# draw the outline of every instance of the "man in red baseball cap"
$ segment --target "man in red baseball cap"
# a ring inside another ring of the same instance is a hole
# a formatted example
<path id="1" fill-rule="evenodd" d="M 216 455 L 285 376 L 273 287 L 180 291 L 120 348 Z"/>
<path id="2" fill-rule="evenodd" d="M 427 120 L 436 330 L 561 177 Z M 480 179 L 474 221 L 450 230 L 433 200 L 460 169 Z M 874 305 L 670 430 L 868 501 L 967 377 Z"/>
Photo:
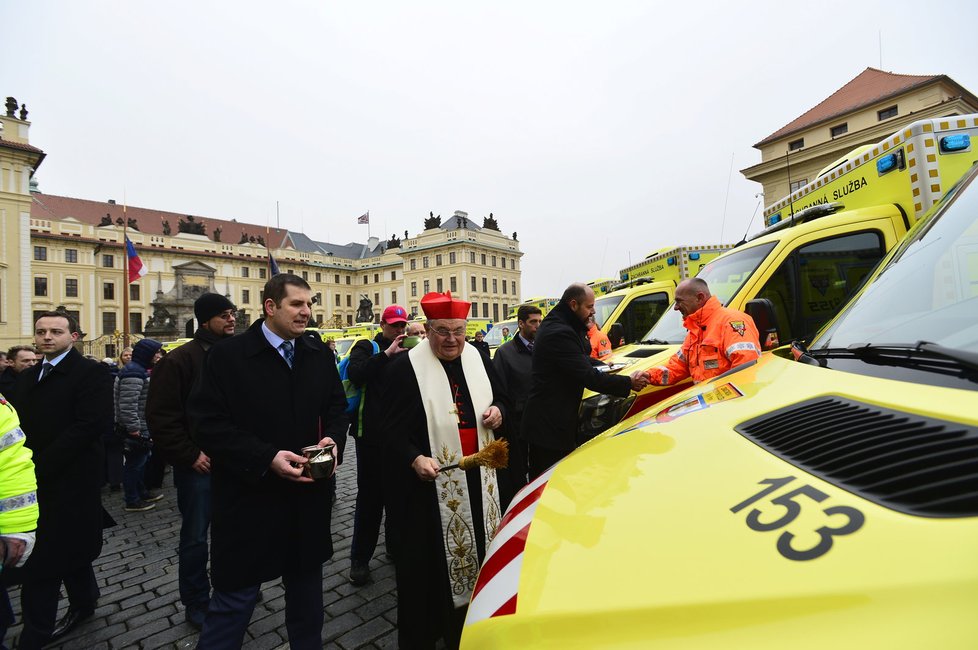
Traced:
<path id="1" fill-rule="evenodd" d="M 444 638 L 446 648 L 458 648 L 465 612 L 485 550 L 502 515 L 498 480 L 496 470 L 484 468 L 439 470 L 481 450 L 496 437 L 494 431 L 501 428 L 506 409 L 503 392 L 490 361 L 464 340 L 470 303 L 452 298 L 451 293 L 428 293 L 420 302 L 427 319 L 428 337 L 390 365 L 386 377 L 389 387 L 385 417 L 386 434 L 384 451 L 388 497 L 388 544 L 393 543 L 398 602 L 398 639 L 400 648 L 432 648 L 438 638 Z"/>
<path id="2" fill-rule="evenodd" d="M 376 549 L 384 508 L 383 475 L 380 452 L 383 433 L 380 414 L 384 403 L 384 373 L 389 361 L 397 355 L 406 351 L 400 344 L 404 337 L 407 323 L 407 312 L 403 306 L 392 304 L 385 308 L 381 317 L 380 330 L 372 342 L 366 339 L 358 341 L 351 350 L 347 375 L 353 383 L 364 389 L 361 414 L 351 414 L 350 434 L 355 440 L 357 455 L 357 495 L 351 551 L 351 565 L 349 580 L 354 586 L 362 586 L 370 581 L 369 563 Z M 388 553 L 392 551 L 388 542 Z"/>

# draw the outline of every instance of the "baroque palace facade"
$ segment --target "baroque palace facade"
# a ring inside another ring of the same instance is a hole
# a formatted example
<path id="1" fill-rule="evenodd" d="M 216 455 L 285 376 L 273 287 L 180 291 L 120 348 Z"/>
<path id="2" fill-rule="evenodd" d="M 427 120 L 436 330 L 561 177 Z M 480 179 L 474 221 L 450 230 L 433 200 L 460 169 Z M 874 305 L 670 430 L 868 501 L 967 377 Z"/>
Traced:
<path id="1" fill-rule="evenodd" d="M 226 294 L 239 308 L 239 327 L 245 327 L 261 314 L 262 289 L 269 273 L 269 253 L 283 272 L 293 272 L 309 281 L 315 297 L 311 320 L 320 327 L 349 327 L 368 306 L 376 323 L 385 305 L 397 303 L 418 315 L 420 298 L 429 291 L 448 291 L 473 303 L 471 318 L 504 320 L 511 306 L 520 303 L 522 253 L 514 232 L 511 237 L 500 232 L 492 214 L 479 227 L 462 211 L 444 220 L 429 214 L 420 234 L 341 245 L 319 242 L 299 232 L 226 220 L 121 205 L 114 201 L 95 201 L 40 193 L 32 176 L 47 154 L 29 143 L 27 113 L 13 98 L 7 98 L 5 114 L 0 114 L 0 347 L 31 342 L 35 313 L 60 308 L 76 316 L 84 335 L 83 350 L 101 356 L 116 356 L 123 331 L 123 291 L 129 291 L 129 329 L 133 334 L 167 340 L 188 335 L 194 329 L 192 303 L 205 290 Z M 149 273 L 127 286 L 124 228 Z"/>

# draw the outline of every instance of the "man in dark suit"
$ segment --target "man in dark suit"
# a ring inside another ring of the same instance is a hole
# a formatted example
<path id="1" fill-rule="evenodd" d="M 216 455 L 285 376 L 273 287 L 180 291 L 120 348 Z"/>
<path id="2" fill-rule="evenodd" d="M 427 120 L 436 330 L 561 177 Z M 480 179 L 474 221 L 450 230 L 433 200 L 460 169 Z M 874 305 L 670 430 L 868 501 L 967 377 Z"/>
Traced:
<path id="1" fill-rule="evenodd" d="M 529 477 L 531 481 L 575 449 L 577 445 L 578 415 L 583 389 L 626 397 L 632 389 L 639 390 L 648 384 L 648 379 L 603 373 L 591 364 L 586 322 L 594 313 L 595 296 L 593 290 L 585 284 L 575 283 L 566 289 L 559 303 L 542 321 L 535 341 L 532 362 L 532 386 L 525 406 L 520 433 L 528 443 L 529 465 Z"/>
<path id="2" fill-rule="evenodd" d="M 312 305 L 310 286 L 294 274 L 276 274 L 264 287 L 264 315 L 243 334 L 217 342 L 210 350 L 187 406 L 192 435 L 211 462 L 212 517 L 211 564 L 214 590 L 198 644 L 199 649 L 240 648 L 259 593 L 261 583 L 281 576 L 285 590 L 286 626 L 291 649 L 322 648 L 323 607 L 322 566 L 333 553 L 330 525 L 332 482 L 325 478 L 314 481 L 303 474 L 307 460 L 299 451 L 308 446 L 344 445 L 347 427 L 346 400 L 333 355 L 319 338 L 304 335 Z"/>
<path id="3" fill-rule="evenodd" d="M 79 336 L 77 325 L 72 317 L 62 312 L 43 312 L 37 320 L 35 327 L 35 345 L 44 356 L 44 361 L 20 374 L 9 397 L 19 413 L 27 447 L 32 450 L 38 485 L 38 499 L 41 509 L 35 550 L 24 568 L 21 598 L 24 626 L 18 648 L 32 650 L 67 633 L 94 613 L 99 595 L 92 564 L 102 549 L 103 512 L 100 497 L 103 463 L 102 436 L 113 424 L 112 378 L 106 366 L 82 356 L 72 345 Z M 62 582 L 68 595 L 69 608 L 63 619 L 55 624 Z"/>
<path id="4" fill-rule="evenodd" d="M 501 484 L 501 506 L 505 511 L 516 492 L 527 484 L 527 444 L 520 434 L 520 429 L 526 402 L 532 385 L 532 357 L 535 338 L 543 317 L 541 309 L 532 305 L 521 305 L 517 314 L 517 335 L 501 345 L 493 358 L 493 364 L 505 393 L 513 406 L 505 427 L 505 436 L 509 444 L 509 466 L 499 472 L 509 478 Z"/>
<path id="5" fill-rule="evenodd" d="M 381 458 L 381 444 L 383 433 L 383 410 L 387 402 L 386 396 L 388 388 L 384 382 L 384 374 L 390 360 L 407 351 L 401 344 L 407 324 L 407 312 L 401 305 L 388 305 L 381 317 L 381 329 L 371 342 L 365 339 L 358 341 L 350 350 L 348 376 L 355 385 L 364 389 L 363 402 L 359 417 L 352 418 L 350 433 L 354 438 L 357 452 L 357 492 L 353 535 L 351 545 L 351 567 L 349 577 L 351 584 L 361 587 L 370 581 L 369 564 L 377 545 L 384 508 L 383 478 L 385 473 Z M 374 353 L 375 345 L 379 352 Z"/>

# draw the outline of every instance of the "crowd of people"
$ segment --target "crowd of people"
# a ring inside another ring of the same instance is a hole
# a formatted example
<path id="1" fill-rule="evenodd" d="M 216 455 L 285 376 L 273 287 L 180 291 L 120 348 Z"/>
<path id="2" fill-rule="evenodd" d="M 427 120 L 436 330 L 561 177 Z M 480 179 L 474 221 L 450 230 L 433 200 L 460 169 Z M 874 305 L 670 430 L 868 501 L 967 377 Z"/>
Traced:
<path id="1" fill-rule="evenodd" d="M 516 329 L 492 355 L 479 334 L 470 342 L 465 335 L 470 304 L 447 293 L 429 293 L 420 300 L 426 321 L 409 323 L 407 310 L 396 304 L 384 308 L 376 337 L 353 345 L 341 380 L 335 348 L 308 331 L 313 293 L 302 277 L 277 273 L 265 285 L 262 317 L 236 336 L 236 308 L 225 296 L 204 293 L 193 306 L 198 327 L 192 340 L 165 356 L 156 340 L 139 340 L 119 368 L 84 357 L 75 349 L 78 325 L 64 312 L 43 312 L 34 325 L 39 364 L 31 347 L 18 346 L 7 352 L 0 406 L 0 555 L 4 586 L 20 584 L 23 628 L 19 648 L 39 648 L 91 618 L 100 595 L 92 564 L 101 551 L 103 526 L 113 523 L 101 504 L 101 486 L 118 476 L 102 457 L 112 440 L 123 450 L 122 483 L 127 513 L 151 511 L 160 489 L 148 487 L 147 462 L 171 463 L 182 522 L 178 547 L 180 596 L 187 622 L 201 631 L 197 648 L 240 648 L 264 581 L 283 579 L 286 629 L 291 648 L 321 648 L 324 622 L 322 567 L 332 556 L 331 512 L 335 499 L 335 472 L 349 471 L 343 461 L 348 438 L 356 445 L 357 495 L 348 579 L 355 588 L 368 584 L 382 526 L 397 582 L 397 638 L 400 648 L 457 647 L 478 570 L 506 507 L 521 487 L 578 447 L 577 414 L 583 388 L 623 396 L 649 385 L 710 378 L 760 354 L 757 331 L 747 315 L 723 308 L 702 281 L 688 279 L 677 287 L 676 304 L 690 333 L 679 352 L 663 367 L 626 376 L 602 371 L 610 344 L 594 325 L 594 292 L 585 284 L 572 284 L 549 314 L 526 304 L 518 309 Z M 508 466 L 457 467 L 500 438 L 509 444 Z M 5 590 L 0 590 L 0 644 L 14 617 Z M 323 457 L 336 459 L 326 476 L 314 473 L 312 463 Z M 65 618 L 55 621 L 62 584 L 70 602 Z"/>

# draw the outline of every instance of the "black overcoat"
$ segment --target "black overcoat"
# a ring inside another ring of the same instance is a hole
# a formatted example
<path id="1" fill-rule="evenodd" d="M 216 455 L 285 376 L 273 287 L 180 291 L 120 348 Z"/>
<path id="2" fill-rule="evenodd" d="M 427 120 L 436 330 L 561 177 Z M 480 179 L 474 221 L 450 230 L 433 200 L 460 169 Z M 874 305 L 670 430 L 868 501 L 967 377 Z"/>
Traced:
<path id="1" fill-rule="evenodd" d="M 57 577 L 67 571 L 83 567 L 98 557 L 102 547 L 103 512 L 100 495 L 103 471 L 103 435 L 113 428 L 113 381 L 107 366 L 85 358 L 73 347 L 42 381 L 38 381 L 43 364 L 38 364 L 20 374 L 8 398 L 17 410 L 26 439 L 26 446 L 32 450 L 38 486 L 39 518 L 35 548 L 24 568 L 29 574 Z"/>
<path id="2" fill-rule="evenodd" d="M 330 525 L 332 490 L 330 481 L 323 479 L 310 484 L 297 483 L 280 478 L 268 468 L 278 450 L 299 451 L 327 436 L 344 446 L 347 428 L 346 401 L 332 352 L 318 338 L 306 336 L 296 338 L 293 369 L 267 341 L 258 320 L 242 335 L 219 341 L 210 350 L 189 399 L 188 411 L 193 438 L 212 461 L 212 529 L 211 560 L 213 585 L 220 590 L 232 590 L 251 586 L 297 570 L 319 572 L 321 564 L 333 555 Z"/>
<path id="3" fill-rule="evenodd" d="M 590 344 L 586 336 L 587 330 L 584 324 L 566 304 L 561 301 L 543 320 L 535 338 L 532 360 L 532 384 L 523 413 L 521 436 L 528 442 L 547 449 L 570 452 L 577 447 L 578 416 L 584 389 L 625 397 L 631 392 L 631 381 L 629 375 L 617 375 L 600 372 L 592 363 L 590 357 Z"/>

